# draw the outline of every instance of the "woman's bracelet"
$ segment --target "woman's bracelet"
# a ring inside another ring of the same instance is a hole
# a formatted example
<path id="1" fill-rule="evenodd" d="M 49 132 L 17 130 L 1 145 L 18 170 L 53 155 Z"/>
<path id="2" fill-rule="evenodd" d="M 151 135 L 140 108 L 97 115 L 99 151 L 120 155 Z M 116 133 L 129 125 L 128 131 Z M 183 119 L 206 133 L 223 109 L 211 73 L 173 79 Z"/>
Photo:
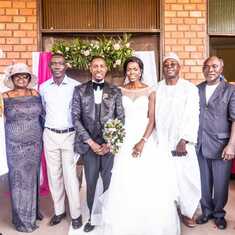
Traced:
<path id="1" fill-rule="evenodd" d="M 143 142 L 147 142 L 148 139 L 145 137 L 140 138 L 145 141 Z"/>

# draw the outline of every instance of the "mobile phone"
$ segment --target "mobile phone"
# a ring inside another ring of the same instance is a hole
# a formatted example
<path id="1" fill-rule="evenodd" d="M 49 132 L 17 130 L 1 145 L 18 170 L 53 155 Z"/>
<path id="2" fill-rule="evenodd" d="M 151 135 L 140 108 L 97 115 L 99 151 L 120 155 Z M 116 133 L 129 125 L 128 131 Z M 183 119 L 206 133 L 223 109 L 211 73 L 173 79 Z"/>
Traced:
<path id="1" fill-rule="evenodd" d="M 183 157 L 187 156 L 187 151 L 184 155 L 180 156 L 178 155 L 176 151 L 177 150 L 173 150 L 171 151 L 172 157 Z"/>

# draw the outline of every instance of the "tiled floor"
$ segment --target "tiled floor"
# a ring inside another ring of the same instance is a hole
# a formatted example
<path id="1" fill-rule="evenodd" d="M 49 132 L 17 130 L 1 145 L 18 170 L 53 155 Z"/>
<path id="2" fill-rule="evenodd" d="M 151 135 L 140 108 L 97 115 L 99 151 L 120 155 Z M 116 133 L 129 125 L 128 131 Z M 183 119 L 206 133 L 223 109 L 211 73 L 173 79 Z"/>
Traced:
<path id="1" fill-rule="evenodd" d="M 198 226 L 192 229 L 186 227 L 182 225 L 182 235 L 235 235 L 235 180 L 231 180 L 230 187 L 229 201 L 226 208 L 227 212 L 227 216 L 226 216 L 228 223 L 228 228 L 223 231 L 217 229 L 214 225 L 212 221 L 204 225 Z M 75 232 L 70 228 L 70 222 L 69 218 L 68 218 L 57 225 L 52 227 L 48 226 L 48 224 L 50 217 L 53 213 L 51 199 L 48 195 L 47 197 L 42 197 L 40 203 L 41 207 L 41 211 L 44 215 L 44 219 L 38 223 L 39 227 L 33 234 L 36 235 L 81 235 L 86 234 L 80 229 Z M 0 182 L 0 231 L 5 235 L 26 235 L 26 233 L 20 233 L 15 231 L 10 221 L 10 203 L 9 196 L 4 192 L 7 190 L 6 185 Z M 84 185 L 81 190 L 81 198 L 83 205 L 83 211 L 86 211 L 85 204 L 85 190 Z M 89 233 L 89 235 L 97 235 L 98 230 L 94 230 L 93 232 Z"/>

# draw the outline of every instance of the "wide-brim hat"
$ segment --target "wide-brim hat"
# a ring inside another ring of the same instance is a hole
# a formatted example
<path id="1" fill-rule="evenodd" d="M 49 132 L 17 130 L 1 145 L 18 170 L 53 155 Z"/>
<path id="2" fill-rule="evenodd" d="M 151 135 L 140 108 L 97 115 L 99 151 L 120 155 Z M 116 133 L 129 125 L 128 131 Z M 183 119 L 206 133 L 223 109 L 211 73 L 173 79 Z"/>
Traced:
<path id="1" fill-rule="evenodd" d="M 31 79 L 27 87 L 30 88 L 34 88 L 37 83 L 37 77 L 33 74 L 32 73 L 27 65 L 23 63 L 15 63 L 15 64 L 8 66 L 5 71 L 4 81 L 4 85 L 9 88 L 12 89 L 14 88 L 14 85 L 12 81 L 12 76 L 16 74 L 26 73 L 30 75 L 31 77 Z"/>

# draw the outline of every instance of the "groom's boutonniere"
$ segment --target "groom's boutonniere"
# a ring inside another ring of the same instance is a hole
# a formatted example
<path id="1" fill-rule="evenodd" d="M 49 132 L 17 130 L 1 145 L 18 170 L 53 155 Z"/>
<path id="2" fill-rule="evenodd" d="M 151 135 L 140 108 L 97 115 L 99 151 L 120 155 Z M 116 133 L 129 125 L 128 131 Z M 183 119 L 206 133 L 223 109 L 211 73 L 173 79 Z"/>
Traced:
<path id="1" fill-rule="evenodd" d="M 108 99 L 109 97 L 110 96 L 106 93 L 103 94 L 103 99 Z"/>

